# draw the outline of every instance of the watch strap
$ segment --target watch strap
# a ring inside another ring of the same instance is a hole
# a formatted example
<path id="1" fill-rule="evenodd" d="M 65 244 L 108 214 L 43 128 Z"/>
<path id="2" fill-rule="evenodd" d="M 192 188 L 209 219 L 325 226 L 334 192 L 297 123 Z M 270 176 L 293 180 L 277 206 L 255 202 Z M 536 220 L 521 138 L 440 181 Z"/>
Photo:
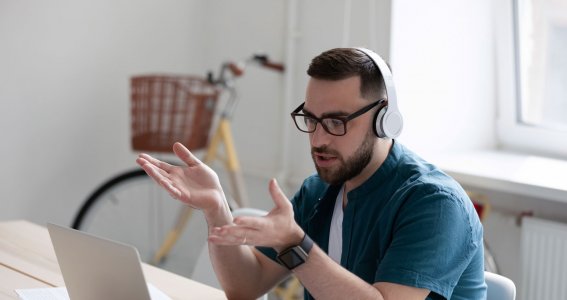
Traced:
<path id="1" fill-rule="evenodd" d="M 299 245 L 305 252 L 308 255 L 312 248 L 314 243 L 312 239 L 305 233 L 305 234 L 302 240 Z"/>
<path id="2" fill-rule="evenodd" d="M 299 245 L 292 246 L 278 253 L 277 257 L 277 261 L 284 266 L 290 270 L 295 268 L 302 264 L 307 260 L 314 243 L 306 233 Z"/>

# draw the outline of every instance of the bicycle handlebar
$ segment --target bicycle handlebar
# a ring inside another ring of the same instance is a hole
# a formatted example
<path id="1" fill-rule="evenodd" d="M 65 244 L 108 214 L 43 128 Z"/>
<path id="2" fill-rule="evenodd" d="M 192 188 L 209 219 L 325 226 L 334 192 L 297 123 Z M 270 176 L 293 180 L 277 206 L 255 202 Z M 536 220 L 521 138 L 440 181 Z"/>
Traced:
<path id="1" fill-rule="evenodd" d="M 236 63 L 232 62 L 227 63 L 227 65 L 228 68 L 235 77 L 238 77 L 244 74 L 244 68 Z"/>
<path id="2" fill-rule="evenodd" d="M 285 69 L 284 65 L 279 63 L 268 62 L 264 62 L 260 64 L 262 65 L 262 66 L 276 71 L 283 72 Z"/>
<path id="3" fill-rule="evenodd" d="M 286 69 L 285 68 L 283 64 L 269 61 L 268 56 L 263 54 L 257 54 L 253 55 L 252 60 L 259 62 L 261 66 L 277 71 L 282 72 Z"/>
<path id="4" fill-rule="evenodd" d="M 223 118 L 230 118 L 234 112 L 237 100 L 236 94 L 236 90 L 233 83 L 234 79 L 243 75 L 246 67 L 246 65 L 253 63 L 258 64 L 263 67 L 279 72 L 283 72 L 285 68 L 283 64 L 270 61 L 266 55 L 262 54 L 256 54 L 244 61 L 238 62 L 231 61 L 225 62 L 221 65 L 221 68 L 216 78 L 211 71 L 207 73 L 207 79 L 209 83 L 218 86 L 227 91 L 229 96 L 222 113 Z"/>
<path id="5" fill-rule="evenodd" d="M 226 86 L 230 85 L 229 81 L 235 78 L 239 77 L 243 75 L 247 64 L 256 63 L 265 68 L 280 72 L 284 72 L 285 68 L 283 64 L 274 62 L 269 60 L 268 56 L 264 54 L 254 54 L 253 56 L 245 61 L 241 62 L 236 62 L 230 61 L 223 63 L 221 69 L 217 78 L 214 77 L 212 72 L 207 73 L 207 78 L 210 83 L 215 84 Z M 227 77 L 225 72 L 228 70 L 232 77 Z"/>

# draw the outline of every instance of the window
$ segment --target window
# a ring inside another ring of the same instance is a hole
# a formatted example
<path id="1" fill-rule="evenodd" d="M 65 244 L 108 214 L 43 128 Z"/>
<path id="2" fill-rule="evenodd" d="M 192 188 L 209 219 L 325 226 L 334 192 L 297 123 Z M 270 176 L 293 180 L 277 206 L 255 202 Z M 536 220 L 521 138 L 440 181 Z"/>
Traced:
<path id="1" fill-rule="evenodd" d="M 496 9 L 496 26 L 504 27 L 497 34 L 499 81 L 498 85 L 500 105 L 499 116 L 499 140 L 503 147 L 563 157 L 567 159 L 567 0 L 513 0 L 513 4 Z"/>
<path id="2" fill-rule="evenodd" d="M 519 120 L 526 124 L 560 130 L 567 130 L 567 2 L 560 0 L 517 0 L 516 12 L 516 40 L 518 84 L 519 88 L 518 99 L 520 103 Z"/>

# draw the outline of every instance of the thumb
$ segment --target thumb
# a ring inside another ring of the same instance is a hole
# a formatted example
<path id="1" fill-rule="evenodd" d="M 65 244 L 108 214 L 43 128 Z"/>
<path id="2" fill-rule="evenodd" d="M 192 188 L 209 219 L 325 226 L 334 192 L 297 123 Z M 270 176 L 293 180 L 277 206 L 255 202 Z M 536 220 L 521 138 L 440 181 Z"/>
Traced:
<path id="1" fill-rule="evenodd" d="M 197 165 L 201 163 L 201 161 L 197 158 L 182 144 L 178 142 L 176 142 L 173 146 L 173 150 L 176 155 L 185 163 L 189 166 L 193 166 Z"/>
<path id="2" fill-rule="evenodd" d="M 291 204 L 279 186 L 276 180 L 277 179 L 271 179 L 269 184 L 269 188 L 270 194 L 276 206 L 276 207 L 280 208 L 291 207 Z"/>

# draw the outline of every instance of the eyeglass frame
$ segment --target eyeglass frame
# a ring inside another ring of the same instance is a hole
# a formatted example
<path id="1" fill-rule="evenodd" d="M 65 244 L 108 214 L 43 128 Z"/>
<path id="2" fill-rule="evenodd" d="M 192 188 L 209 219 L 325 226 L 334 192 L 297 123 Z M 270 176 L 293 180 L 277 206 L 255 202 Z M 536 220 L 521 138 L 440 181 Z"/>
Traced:
<path id="1" fill-rule="evenodd" d="M 310 114 L 298 113 L 304 108 L 305 102 L 301 104 L 290 114 L 298 130 L 302 132 L 309 133 L 315 132 L 318 123 L 320 123 L 325 131 L 326 132 L 334 136 L 342 136 L 346 135 L 347 131 L 347 127 L 346 126 L 348 122 L 364 114 L 369 111 L 373 108 L 378 105 L 386 102 L 386 99 L 380 99 L 368 105 L 361 108 L 353 113 L 346 116 L 339 116 L 325 117 L 319 118 Z M 337 134 L 330 132 L 326 125 L 322 121 L 326 119 L 333 119 L 341 121 L 343 123 L 344 133 L 342 134 Z M 296 117 L 306 117 L 312 119 L 316 121 L 313 130 L 311 131 L 302 130 L 297 123 Z"/>

